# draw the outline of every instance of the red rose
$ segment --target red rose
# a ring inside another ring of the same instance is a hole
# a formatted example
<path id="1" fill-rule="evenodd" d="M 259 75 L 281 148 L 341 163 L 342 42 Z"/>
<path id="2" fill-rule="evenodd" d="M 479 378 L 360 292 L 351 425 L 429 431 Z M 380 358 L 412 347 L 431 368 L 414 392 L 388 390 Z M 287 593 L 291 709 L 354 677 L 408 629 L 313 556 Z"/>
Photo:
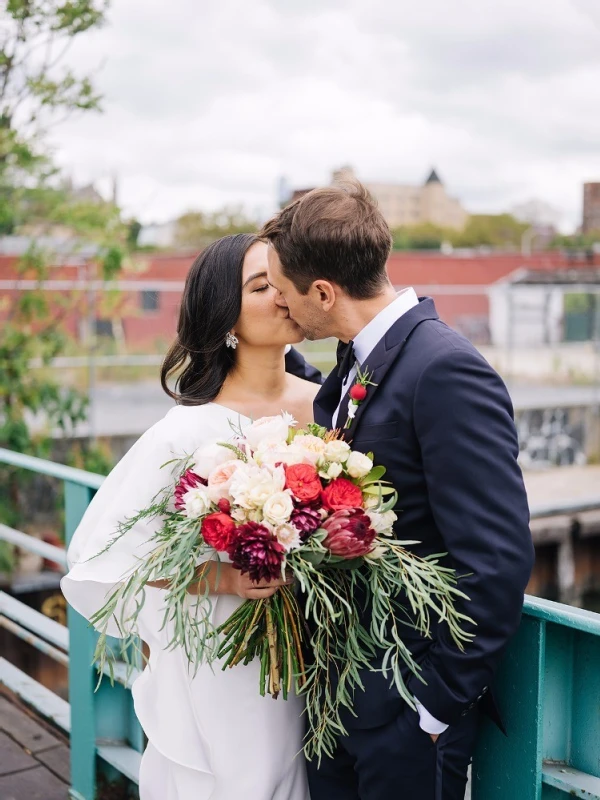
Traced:
<path id="1" fill-rule="evenodd" d="M 315 467 L 309 464 L 294 464 L 286 467 L 286 488 L 290 489 L 295 499 L 304 504 L 311 503 L 319 499 L 322 488 L 321 482 Z"/>
<path id="2" fill-rule="evenodd" d="M 357 402 L 362 402 L 366 398 L 367 394 L 367 390 L 365 386 L 361 384 L 356 384 L 351 387 L 349 394 L 351 399 Z"/>
<path id="3" fill-rule="evenodd" d="M 236 525 L 233 519 L 225 513 L 214 513 L 205 517 L 202 523 L 201 533 L 206 543 L 220 552 L 227 551 L 235 538 L 236 530 Z"/>
<path id="4" fill-rule="evenodd" d="M 346 478 L 341 477 L 333 480 L 322 492 L 322 499 L 324 507 L 332 511 L 351 508 L 362 508 L 363 504 L 362 492 L 360 488 Z"/>

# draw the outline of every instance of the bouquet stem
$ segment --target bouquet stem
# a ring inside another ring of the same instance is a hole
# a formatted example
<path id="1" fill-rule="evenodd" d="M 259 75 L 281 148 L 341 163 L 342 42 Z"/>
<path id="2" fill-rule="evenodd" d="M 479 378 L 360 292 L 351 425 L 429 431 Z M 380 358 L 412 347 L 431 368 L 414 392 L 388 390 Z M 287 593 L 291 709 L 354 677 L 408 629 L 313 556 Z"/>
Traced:
<path id="1" fill-rule="evenodd" d="M 263 600 L 248 600 L 239 607 L 230 618 L 219 627 L 216 633 L 222 636 L 217 657 L 223 659 L 222 670 L 232 667 L 242 662 L 246 664 L 255 658 L 261 659 L 260 688 L 261 695 L 269 694 L 275 698 L 282 692 L 284 700 L 292 689 L 300 690 L 306 682 L 305 667 L 302 651 L 302 640 L 301 629 L 298 623 L 302 616 L 296 597 L 288 587 L 283 587 L 273 597 Z"/>
<path id="2" fill-rule="evenodd" d="M 271 600 L 267 599 L 265 602 L 266 628 L 269 651 L 269 692 L 274 698 L 278 697 L 280 690 L 280 679 L 279 656 L 277 644 L 277 633 L 273 618 L 273 612 Z"/>

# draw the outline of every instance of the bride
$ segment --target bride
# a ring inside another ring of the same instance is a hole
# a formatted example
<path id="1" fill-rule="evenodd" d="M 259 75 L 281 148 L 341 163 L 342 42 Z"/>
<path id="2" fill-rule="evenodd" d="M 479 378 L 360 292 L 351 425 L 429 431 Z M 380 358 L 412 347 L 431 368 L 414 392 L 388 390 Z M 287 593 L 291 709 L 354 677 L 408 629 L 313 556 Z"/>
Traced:
<path id="1" fill-rule="evenodd" d="M 285 371 L 286 344 L 303 340 L 300 329 L 275 302 L 276 291 L 267 283 L 267 245 L 250 233 L 225 237 L 205 249 L 190 268 L 182 300 L 177 339 L 166 356 L 161 375 L 163 389 L 178 402 L 160 421 L 145 433 L 113 470 L 92 501 L 68 549 L 70 570 L 61 583 L 66 600 L 88 620 L 136 561 L 159 521 L 140 522 L 100 557 L 93 558 L 116 532 L 117 523 L 145 508 L 170 477 L 160 466 L 175 456 L 181 456 L 210 441 L 231 439 L 231 422 L 242 427 L 253 418 L 289 411 L 302 426 L 312 421 L 312 402 L 318 386 Z M 136 713 L 149 741 L 140 768 L 140 800 L 309 800 L 302 749 L 303 730 L 302 704 L 299 698 L 277 699 L 258 695 L 259 665 L 257 661 L 222 672 L 218 665 L 200 667 L 194 676 L 181 650 L 166 650 L 170 632 L 161 629 L 163 589 L 158 584 L 148 589 L 138 631 L 150 650 L 149 662 L 132 687 Z M 246 599 L 272 596 L 282 582 L 255 584 L 225 563 L 218 572 L 209 570 L 213 622 L 220 625 Z M 175 374 L 179 375 L 173 392 L 166 381 Z M 119 635 L 115 625 L 108 633 Z"/>

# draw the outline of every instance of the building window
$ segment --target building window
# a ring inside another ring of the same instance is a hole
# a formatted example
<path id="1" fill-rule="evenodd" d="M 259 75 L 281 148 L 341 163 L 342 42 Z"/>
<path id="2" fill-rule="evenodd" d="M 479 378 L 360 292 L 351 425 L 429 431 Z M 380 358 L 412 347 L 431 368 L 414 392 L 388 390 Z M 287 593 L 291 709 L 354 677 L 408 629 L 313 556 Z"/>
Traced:
<path id="1" fill-rule="evenodd" d="M 105 319 L 97 318 L 95 321 L 95 333 L 97 337 L 107 338 L 114 339 L 114 334 L 113 321 L 109 319 Z"/>
<path id="2" fill-rule="evenodd" d="M 159 310 L 159 292 L 152 290 L 143 290 L 140 294 L 140 300 L 142 311 L 155 311 Z"/>

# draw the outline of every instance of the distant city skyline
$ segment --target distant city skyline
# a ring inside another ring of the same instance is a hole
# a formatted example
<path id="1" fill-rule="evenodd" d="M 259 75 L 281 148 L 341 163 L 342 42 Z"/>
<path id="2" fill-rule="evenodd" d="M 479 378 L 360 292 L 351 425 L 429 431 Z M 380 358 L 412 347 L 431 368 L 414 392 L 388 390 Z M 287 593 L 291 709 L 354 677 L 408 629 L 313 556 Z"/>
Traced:
<path id="1" fill-rule="evenodd" d="M 96 71 L 96 82 L 104 95 L 105 114 L 70 120 L 52 132 L 57 161 L 79 183 L 94 182 L 108 196 L 116 174 L 123 210 L 146 223 L 167 221 L 192 208 L 210 210 L 239 203 L 250 213 L 264 216 L 276 209 L 278 176 L 285 175 L 292 186 L 327 185 L 331 169 L 348 162 L 371 183 L 419 184 L 434 164 L 452 193 L 470 213 L 498 213 L 537 199 L 558 210 L 561 230 L 572 231 L 581 224 L 583 182 L 600 181 L 600 5 L 596 0 L 506 0 L 501 4 L 479 4 L 470 0 L 409 2 L 318 0 L 257 0 L 252 5 L 236 0 L 200 6 L 193 0 L 173 0 L 168 9 L 158 0 L 113 2 L 106 28 L 83 38 L 69 56 L 74 68 Z"/>

